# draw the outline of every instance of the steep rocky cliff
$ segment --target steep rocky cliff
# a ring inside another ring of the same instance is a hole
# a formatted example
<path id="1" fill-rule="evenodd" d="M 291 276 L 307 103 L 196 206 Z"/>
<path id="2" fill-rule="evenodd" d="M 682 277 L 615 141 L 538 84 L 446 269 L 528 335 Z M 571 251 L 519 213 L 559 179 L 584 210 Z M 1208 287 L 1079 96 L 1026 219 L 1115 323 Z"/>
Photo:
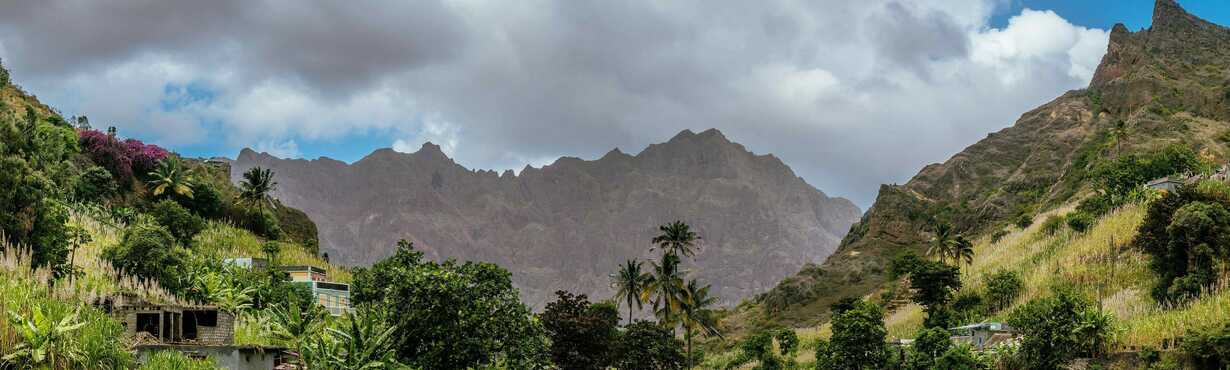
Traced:
<path id="1" fill-rule="evenodd" d="M 509 269 L 528 304 L 541 306 L 559 288 L 603 298 L 610 296 L 609 276 L 624 259 L 651 257 L 648 243 L 658 225 L 678 219 L 690 223 L 704 238 L 693 268 L 694 275 L 710 284 L 727 304 L 764 291 L 809 262 L 820 262 L 829 255 L 861 212 L 846 199 L 831 198 L 803 181 L 775 156 L 753 154 L 715 130 L 698 133 L 684 131 L 665 143 L 652 145 L 635 156 L 614 150 L 594 161 L 566 157 L 540 169 L 527 167 L 518 174 L 468 170 L 451 160 L 435 145 L 427 143 L 418 152 L 405 154 L 383 148 L 352 164 L 329 159 L 286 160 L 244 149 L 235 162 L 232 177 L 256 165 L 274 170 L 279 185 L 276 195 L 285 204 L 304 210 L 319 225 L 321 249 L 335 262 L 352 265 L 370 264 L 393 253 L 396 240 L 406 238 L 434 259 L 455 258 L 495 262 Z"/>
<path id="2" fill-rule="evenodd" d="M 1086 174 L 1093 163 L 1107 156 L 1152 150 L 1173 143 L 1185 144 L 1223 163 L 1229 152 L 1225 138 L 1230 136 L 1230 30 L 1190 15 L 1172 0 L 1157 0 L 1151 27 L 1134 33 L 1121 24 L 1113 27 L 1107 51 L 1088 88 L 1069 92 L 1021 116 L 1016 123 L 962 150 L 944 163 L 928 165 L 904 185 L 883 185 L 874 205 L 844 239 L 837 252 L 821 265 L 809 265 L 760 298 L 762 319 L 793 324 L 815 323 L 826 318 L 829 305 L 839 299 L 866 295 L 882 283 L 890 257 L 905 250 L 921 251 L 930 237 L 927 226 L 934 220 L 950 221 L 962 232 L 975 235 L 1007 226 L 1012 219 L 1033 214 L 1079 198 L 1089 190 Z M 1120 126 L 1123 133 L 1110 134 Z"/>

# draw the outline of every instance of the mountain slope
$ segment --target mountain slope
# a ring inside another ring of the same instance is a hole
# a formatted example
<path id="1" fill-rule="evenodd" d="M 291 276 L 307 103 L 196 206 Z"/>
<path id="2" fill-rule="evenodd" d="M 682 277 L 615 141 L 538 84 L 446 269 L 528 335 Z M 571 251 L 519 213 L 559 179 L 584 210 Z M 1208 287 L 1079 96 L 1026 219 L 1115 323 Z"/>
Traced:
<path id="1" fill-rule="evenodd" d="M 233 175 L 255 166 L 272 168 L 280 185 L 276 195 L 288 205 L 304 210 L 320 227 L 321 248 L 333 261 L 352 265 L 369 264 L 391 254 L 398 238 L 411 240 L 432 259 L 455 258 L 495 262 L 513 272 L 513 278 L 527 303 L 541 307 L 555 290 L 563 289 L 598 297 L 610 296 L 609 276 L 623 259 L 652 257 L 648 244 L 658 225 L 678 219 L 689 223 L 705 238 L 696 259 L 695 275 L 711 285 L 727 303 L 764 291 L 809 261 L 821 261 L 833 251 L 841 236 L 860 215 L 858 208 L 845 199 L 831 198 L 804 182 L 774 156 L 753 154 L 715 130 L 698 133 L 684 131 L 665 143 L 652 145 L 633 157 L 616 149 L 593 161 L 565 157 L 541 169 L 527 167 L 519 174 L 468 170 L 448 158 L 437 145 L 425 144 L 417 153 L 405 154 L 383 148 L 350 165 L 330 159 L 285 160 L 244 149 L 235 162 Z"/>
<path id="2" fill-rule="evenodd" d="M 1150 151 L 1175 142 L 1190 146 L 1221 163 L 1227 158 L 1226 142 L 1216 139 L 1230 128 L 1230 30 L 1193 17 L 1172 0 L 1158 0 L 1155 8 L 1152 28 L 1133 33 L 1120 24 L 1113 28 L 1107 52 L 1088 89 L 1071 91 L 1021 116 L 1014 125 L 992 134 L 941 164 L 928 165 L 904 185 L 883 185 L 874 205 L 843 241 L 837 252 L 822 265 L 810 265 L 760 298 L 760 313 L 774 313 L 772 320 L 797 325 L 824 321 L 830 304 L 841 298 L 868 294 L 884 282 L 884 272 L 891 256 L 906 250 L 922 251 L 928 238 L 927 227 L 934 219 L 952 222 L 962 232 L 977 234 L 1006 226 L 1011 219 L 1032 215 L 1082 197 L 1088 190 L 1086 174 L 1094 162 L 1113 155 Z M 1112 135 L 1112 127 L 1125 127 L 1121 140 Z"/>

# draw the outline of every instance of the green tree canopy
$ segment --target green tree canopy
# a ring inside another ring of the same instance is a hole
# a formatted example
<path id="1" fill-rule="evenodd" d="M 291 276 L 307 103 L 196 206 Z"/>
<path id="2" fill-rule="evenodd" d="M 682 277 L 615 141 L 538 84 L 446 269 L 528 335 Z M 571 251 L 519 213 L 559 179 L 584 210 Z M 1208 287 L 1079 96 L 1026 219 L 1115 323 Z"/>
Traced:
<path id="1" fill-rule="evenodd" d="M 607 303 L 591 304 L 585 295 L 574 295 L 565 291 L 556 291 L 557 300 L 548 304 L 539 318 L 551 340 L 550 352 L 554 363 L 561 368 L 583 370 L 590 369 L 597 370 L 606 369 L 611 362 L 611 349 L 617 338 L 618 313 L 613 305 Z"/>
<path id="2" fill-rule="evenodd" d="M 623 370 L 678 370 L 684 368 L 684 357 L 682 344 L 669 329 L 663 327 L 653 322 L 639 320 L 626 326 L 624 333 L 620 336 L 614 349 L 615 355 L 614 367 Z"/>

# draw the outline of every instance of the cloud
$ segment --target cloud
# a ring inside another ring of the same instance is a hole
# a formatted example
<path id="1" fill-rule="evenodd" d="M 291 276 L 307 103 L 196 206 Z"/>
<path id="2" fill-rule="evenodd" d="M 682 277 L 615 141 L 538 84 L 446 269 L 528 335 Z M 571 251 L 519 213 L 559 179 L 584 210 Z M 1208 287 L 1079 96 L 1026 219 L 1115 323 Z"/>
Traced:
<path id="1" fill-rule="evenodd" d="M 383 145 L 410 152 L 429 140 L 471 168 L 517 169 L 565 155 L 595 158 L 616 146 L 632 153 L 685 129 L 718 128 L 755 152 L 776 154 L 817 188 L 869 205 L 880 183 L 904 182 L 926 163 L 940 161 L 1064 91 L 1085 86 L 1106 48 L 1107 31 L 1077 27 L 1051 11 L 1024 10 L 999 29 L 988 26 L 990 15 L 1004 0 L 732 1 L 527 1 L 453 0 L 352 4 L 230 0 L 218 2 L 18 2 L 0 12 L 0 54 L 19 82 L 68 114 L 88 114 L 93 122 L 112 122 L 125 132 L 168 145 L 205 147 L 221 155 L 233 155 L 242 146 L 254 146 L 296 157 L 319 143 L 364 135 L 387 138 Z"/>

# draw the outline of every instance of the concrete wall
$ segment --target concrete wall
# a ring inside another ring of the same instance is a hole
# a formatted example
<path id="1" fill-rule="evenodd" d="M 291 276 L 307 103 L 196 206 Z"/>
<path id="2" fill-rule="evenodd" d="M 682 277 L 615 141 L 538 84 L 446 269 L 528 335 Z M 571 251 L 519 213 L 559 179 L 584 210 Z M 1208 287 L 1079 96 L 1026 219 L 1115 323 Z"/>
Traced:
<path id="1" fill-rule="evenodd" d="M 220 346 L 155 345 L 137 347 L 138 361 L 143 362 L 157 352 L 168 350 L 178 351 L 196 357 L 205 356 L 212 358 L 220 368 L 230 370 L 269 370 L 274 368 L 277 357 L 281 353 L 280 349 L 262 349 L 254 347 Z"/>

